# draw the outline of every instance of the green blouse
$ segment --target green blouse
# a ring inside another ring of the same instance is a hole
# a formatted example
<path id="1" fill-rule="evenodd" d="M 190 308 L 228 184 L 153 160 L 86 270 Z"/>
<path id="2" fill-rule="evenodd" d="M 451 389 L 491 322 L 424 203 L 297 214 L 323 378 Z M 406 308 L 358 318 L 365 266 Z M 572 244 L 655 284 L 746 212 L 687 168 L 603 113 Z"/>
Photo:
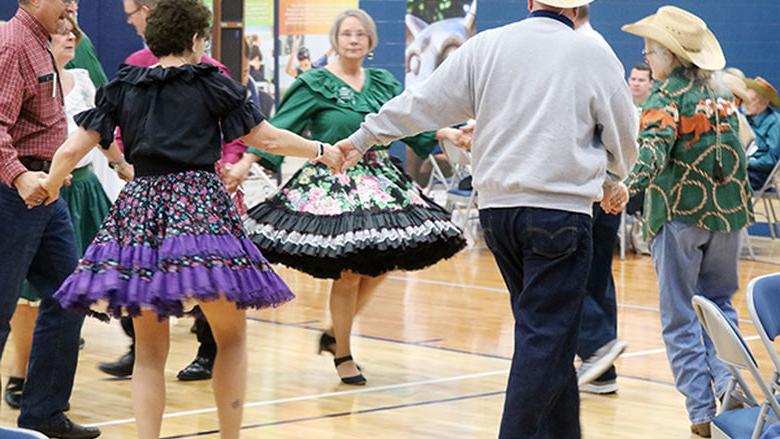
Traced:
<path id="1" fill-rule="evenodd" d="M 275 115 L 269 122 L 275 126 L 300 134 L 308 130 L 311 138 L 332 144 L 347 137 L 359 128 L 366 115 L 377 112 L 383 104 L 403 91 L 401 84 L 385 69 L 366 68 L 364 85 L 360 91 L 355 90 L 325 68 L 310 70 L 300 75 L 286 92 Z M 426 157 L 436 146 L 435 132 L 427 132 L 403 140 L 421 157 Z M 260 164 L 267 168 L 278 170 L 284 158 L 250 147 L 248 152 L 262 156 Z M 374 146 L 374 150 L 387 149 L 387 146 Z"/>
<path id="2" fill-rule="evenodd" d="M 673 71 L 666 80 L 656 86 L 642 106 L 639 141 L 640 147 L 638 159 L 626 182 L 632 194 L 646 189 L 645 202 L 646 232 L 649 237 L 655 235 L 665 223 L 677 219 L 710 231 L 733 232 L 753 222 L 752 193 L 746 173 L 746 159 L 738 137 L 737 109 L 731 96 L 715 96 L 704 86 L 687 78 L 679 67 Z M 717 128 L 720 132 L 720 147 L 717 146 Z M 717 106 L 712 105 L 713 97 L 717 102 Z M 714 116 L 716 107 L 719 117 Z"/>

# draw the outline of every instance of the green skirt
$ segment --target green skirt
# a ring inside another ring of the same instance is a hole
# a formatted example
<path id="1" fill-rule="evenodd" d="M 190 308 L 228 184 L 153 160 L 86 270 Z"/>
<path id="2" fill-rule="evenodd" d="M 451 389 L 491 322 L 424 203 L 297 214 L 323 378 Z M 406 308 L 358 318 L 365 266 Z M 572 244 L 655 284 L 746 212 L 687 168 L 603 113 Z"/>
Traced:
<path id="1" fill-rule="evenodd" d="M 61 198 L 67 203 L 69 210 L 74 230 L 76 247 L 79 257 L 83 254 L 88 245 L 92 242 L 109 210 L 111 204 L 100 182 L 92 169 L 91 165 L 78 168 L 72 171 L 73 178 L 71 185 L 63 187 L 60 194 Z M 39 299 L 31 285 L 25 280 L 22 286 L 20 297 L 26 301 L 25 303 L 37 301 Z"/>

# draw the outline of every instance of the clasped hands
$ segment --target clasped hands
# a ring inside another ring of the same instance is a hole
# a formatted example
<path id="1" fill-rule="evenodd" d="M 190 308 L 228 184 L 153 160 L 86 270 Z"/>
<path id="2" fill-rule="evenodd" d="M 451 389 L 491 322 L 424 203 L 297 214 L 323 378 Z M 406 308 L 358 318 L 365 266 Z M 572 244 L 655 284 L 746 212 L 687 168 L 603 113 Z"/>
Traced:
<path id="1" fill-rule="evenodd" d="M 362 152 L 361 154 L 347 138 L 338 142 L 334 145 L 324 144 L 323 154 L 315 160 L 328 166 L 334 174 L 343 173 L 349 168 L 355 165 L 362 157 Z M 233 164 L 226 164 L 224 168 L 223 181 L 228 191 L 232 193 L 236 191 L 238 187 L 248 176 L 252 164 L 255 160 L 251 158 L 251 154 L 245 154 L 241 160 Z"/>
<path id="2" fill-rule="evenodd" d="M 48 174 L 40 171 L 27 171 L 17 177 L 14 181 L 14 185 L 17 189 L 19 195 L 24 201 L 29 210 L 42 204 L 48 205 L 53 203 L 59 196 L 60 188 L 64 185 L 70 185 L 72 179 L 72 175 L 68 175 L 65 180 L 58 184 L 52 181 Z"/>
<path id="3" fill-rule="evenodd" d="M 629 199 L 629 192 L 625 184 L 621 182 L 619 182 L 614 185 L 604 189 L 604 194 L 600 204 L 601 207 L 606 213 L 615 215 L 623 211 Z"/>

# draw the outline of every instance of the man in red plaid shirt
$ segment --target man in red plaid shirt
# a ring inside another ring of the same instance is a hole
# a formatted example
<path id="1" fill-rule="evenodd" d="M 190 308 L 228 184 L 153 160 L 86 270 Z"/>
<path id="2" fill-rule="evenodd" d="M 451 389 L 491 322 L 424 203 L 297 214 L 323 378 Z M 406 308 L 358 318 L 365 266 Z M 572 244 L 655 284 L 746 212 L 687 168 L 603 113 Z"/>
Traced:
<path id="1" fill-rule="evenodd" d="M 14 311 L 22 281 L 26 277 L 41 295 L 39 315 L 36 324 L 18 424 L 54 437 L 70 439 L 99 437 L 99 429 L 74 424 L 64 414 L 71 394 L 78 357 L 79 338 L 83 317 L 62 309 L 52 295 L 78 263 L 74 235 L 66 203 L 61 199 L 47 206 L 42 204 L 48 196 L 39 183 L 57 147 L 64 142 L 67 132 L 62 89 L 49 44 L 50 35 L 63 27 L 65 15 L 72 12 L 76 0 L 18 0 L 19 8 L 15 16 L 0 28 L 0 183 L 0 309 L 0 351 L 5 345 L 9 331 L 9 321 Z"/>

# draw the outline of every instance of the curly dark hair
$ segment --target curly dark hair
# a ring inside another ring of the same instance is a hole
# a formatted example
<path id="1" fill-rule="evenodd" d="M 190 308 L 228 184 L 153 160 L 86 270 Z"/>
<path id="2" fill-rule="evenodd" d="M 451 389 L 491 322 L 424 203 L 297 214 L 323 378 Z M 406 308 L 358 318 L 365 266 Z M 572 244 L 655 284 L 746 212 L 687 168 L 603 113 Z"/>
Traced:
<path id="1" fill-rule="evenodd" d="M 193 45 L 192 37 L 196 34 L 201 37 L 208 37 L 210 28 L 211 12 L 200 0 L 161 0 L 152 10 L 148 16 L 145 34 L 146 43 L 155 56 L 160 57 L 171 55 L 179 55 L 191 50 Z"/>

